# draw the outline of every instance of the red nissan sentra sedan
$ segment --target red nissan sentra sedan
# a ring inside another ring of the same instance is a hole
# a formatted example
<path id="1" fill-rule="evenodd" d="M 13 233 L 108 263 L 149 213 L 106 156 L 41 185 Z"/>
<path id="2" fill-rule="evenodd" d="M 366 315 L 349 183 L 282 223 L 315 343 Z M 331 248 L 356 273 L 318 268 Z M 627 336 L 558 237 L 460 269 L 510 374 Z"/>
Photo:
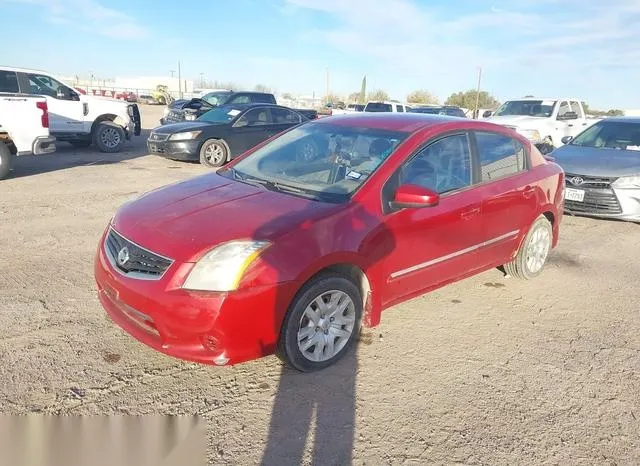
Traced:
<path id="1" fill-rule="evenodd" d="M 215 172 L 152 191 L 121 207 L 101 238 L 94 267 L 101 302 L 112 319 L 134 337 L 159 351 L 186 360 L 218 365 L 233 364 L 275 353 L 300 371 L 319 370 L 335 362 L 352 346 L 362 326 L 377 326 L 384 309 L 452 282 L 503 265 L 508 274 L 528 280 L 540 274 L 551 248 L 556 247 L 563 208 L 564 175 L 560 166 L 548 161 L 524 138 L 505 127 L 472 120 L 409 113 L 346 115 L 305 123 L 267 141 Z"/>

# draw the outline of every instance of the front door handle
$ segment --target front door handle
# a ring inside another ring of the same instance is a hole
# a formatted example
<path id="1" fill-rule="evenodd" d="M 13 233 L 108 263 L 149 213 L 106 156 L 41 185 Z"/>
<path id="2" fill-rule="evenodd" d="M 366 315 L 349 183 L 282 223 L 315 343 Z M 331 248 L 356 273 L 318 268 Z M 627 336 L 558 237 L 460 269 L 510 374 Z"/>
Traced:
<path id="1" fill-rule="evenodd" d="M 480 213 L 480 209 L 481 208 L 478 207 L 471 209 L 461 213 L 460 216 L 463 220 L 466 220 L 471 218 L 479 214 Z"/>

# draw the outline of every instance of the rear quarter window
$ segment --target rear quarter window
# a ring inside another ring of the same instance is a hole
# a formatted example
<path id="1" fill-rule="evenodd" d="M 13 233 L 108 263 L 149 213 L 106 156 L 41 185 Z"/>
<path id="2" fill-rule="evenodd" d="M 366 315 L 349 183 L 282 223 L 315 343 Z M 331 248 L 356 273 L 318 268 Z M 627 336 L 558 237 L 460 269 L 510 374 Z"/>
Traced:
<path id="1" fill-rule="evenodd" d="M 15 72 L 10 71 L 6 71 L 0 70 L 0 92 L 13 93 L 19 93 L 19 88 L 17 76 Z"/>
<path id="2" fill-rule="evenodd" d="M 481 169 L 481 181 L 486 182 L 518 174 L 526 169 L 526 152 L 524 146 L 518 141 L 507 136 L 495 133 L 483 132 L 476 132 L 475 137 Z"/>

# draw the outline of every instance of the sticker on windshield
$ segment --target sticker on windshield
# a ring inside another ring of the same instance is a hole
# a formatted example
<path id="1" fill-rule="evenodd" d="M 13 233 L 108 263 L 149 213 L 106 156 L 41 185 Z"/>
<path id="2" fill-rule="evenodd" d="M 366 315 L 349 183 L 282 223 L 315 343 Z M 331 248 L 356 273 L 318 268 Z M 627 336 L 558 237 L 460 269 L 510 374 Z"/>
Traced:
<path id="1" fill-rule="evenodd" d="M 239 110 L 233 109 L 229 111 L 228 114 L 229 115 L 233 117 L 234 117 L 241 113 Z"/>
<path id="2" fill-rule="evenodd" d="M 362 175 L 361 173 L 355 171 L 351 171 L 346 175 L 349 178 L 358 180 Z"/>
<path id="3" fill-rule="evenodd" d="M 636 145 L 630 145 L 626 147 L 627 150 L 634 151 L 640 151 L 640 146 Z"/>

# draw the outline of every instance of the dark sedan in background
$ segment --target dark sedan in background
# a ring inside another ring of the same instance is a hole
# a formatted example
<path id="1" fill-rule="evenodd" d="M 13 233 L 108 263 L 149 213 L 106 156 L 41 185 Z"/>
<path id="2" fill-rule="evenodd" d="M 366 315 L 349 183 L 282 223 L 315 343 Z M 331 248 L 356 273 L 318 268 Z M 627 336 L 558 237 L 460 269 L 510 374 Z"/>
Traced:
<path id="1" fill-rule="evenodd" d="M 464 112 L 461 108 L 453 106 L 426 106 L 422 107 L 413 107 L 410 112 L 417 113 L 452 116 L 454 117 L 467 118 Z"/>
<path id="2" fill-rule="evenodd" d="M 569 135 L 561 140 L 565 144 L 551 153 L 551 157 L 566 171 L 565 210 L 570 213 L 640 222 L 640 118 L 622 117 L 615 117 L 602 120 L 594 124 L 572 139 Z"/>
<path id="3" fill-rule="evenodd" d="M 150 134 L 147 144 L 150 153 L 176 160 L 188 160 L 199 161 L 205 166 L 218 167 L 278 133 L 309 120 L 297 112 L 285 107 L 269 104 L 239 104 L 218 106 L 200 116 L 197 120 L 166 125 L 155 128 Z"/>

